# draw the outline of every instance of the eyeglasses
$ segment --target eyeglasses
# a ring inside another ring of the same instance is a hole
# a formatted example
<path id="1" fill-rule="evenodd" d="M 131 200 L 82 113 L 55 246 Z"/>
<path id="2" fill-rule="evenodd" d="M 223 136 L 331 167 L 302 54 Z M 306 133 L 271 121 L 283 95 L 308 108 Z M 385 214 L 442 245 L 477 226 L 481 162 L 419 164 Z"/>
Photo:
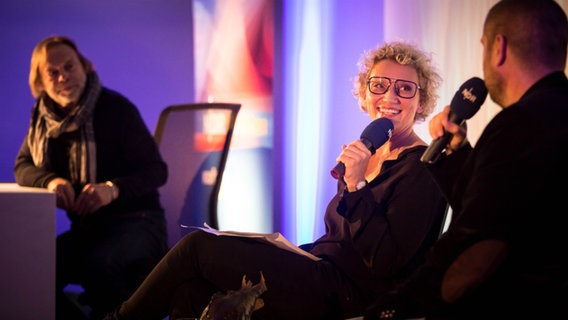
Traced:
<path id="1" fill-rule="evenodd" d="M 368 88 L 371 93 L 376 94 L 383 94 L 387 92 L 393 82 L 394 84 L 394 90 L 397 95 L 401 98 L 408 99 L 412 98 L 416 95 L 417 91 L 421 87 L 416 83 L 408 80 L 392 79 L 387 77 L 371 76 L 368 81 Z"/>

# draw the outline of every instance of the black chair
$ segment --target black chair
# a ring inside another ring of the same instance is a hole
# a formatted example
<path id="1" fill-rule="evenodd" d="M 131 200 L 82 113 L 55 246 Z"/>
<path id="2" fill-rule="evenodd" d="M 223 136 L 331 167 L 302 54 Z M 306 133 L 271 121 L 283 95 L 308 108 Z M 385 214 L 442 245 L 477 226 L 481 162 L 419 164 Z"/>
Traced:
<path id="1" fill-rule="evenodd" d="M 218 228 L 217 211 L 217 203 L 223 175 L 236 120 L 241 104 L 231 103 L 195 103 L 169 106 L 161 112 L 154 135 L 162 156 L 168 167 L 168 181 L 160 190 L 161 202 L 165 210 L 168 227 L 168 243 L 170 248 L 185 235 L 194 230 L 189 226 L 203 226 L 204 222 L 214 228 Z"/>

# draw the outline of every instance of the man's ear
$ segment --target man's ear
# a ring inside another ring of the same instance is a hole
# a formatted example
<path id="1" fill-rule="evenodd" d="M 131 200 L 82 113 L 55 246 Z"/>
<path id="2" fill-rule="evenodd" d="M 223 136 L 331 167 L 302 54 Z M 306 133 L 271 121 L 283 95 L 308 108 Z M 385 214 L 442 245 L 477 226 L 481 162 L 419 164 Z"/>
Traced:
<path id="1" fill-rule="evenodd" d="M 493 44 L 494 52 L 495 56 L 496 54 L 496 61 L 498 61 L 497 66 L 501 66 L 505 63 L 507 56 L 507 41 L 506 37 L 500 34 L 497 34 L 495 38 L 494 45 Z"/>

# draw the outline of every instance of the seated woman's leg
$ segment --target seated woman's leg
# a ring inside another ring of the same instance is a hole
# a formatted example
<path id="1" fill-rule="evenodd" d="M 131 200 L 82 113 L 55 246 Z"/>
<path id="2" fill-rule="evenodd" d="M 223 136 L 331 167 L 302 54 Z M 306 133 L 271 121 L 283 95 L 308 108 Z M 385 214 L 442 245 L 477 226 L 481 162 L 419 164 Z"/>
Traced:
<path id="1" fill-rule="evenodd" d="M 211 296 L 220 290 L 205 280 L 196 278 L 188 281 L 178 286 L 172 296 L 169 314 L 171 320 L 187 318 L 191 315 L 201 314 L 206 305 L 210 302 Z"/>
<path id="2" fill-rule="evenodd" d="M 317 262 L 305 257 L 257 240 L 225 236 L 217 236 L 201 231 L 196 231 L 182 238 L 158 264 L 137 290 L 110 319 L 160 319 L 168 315 L 168 309 L 176 310 L 175 306 L 169 306 L 174 301 L 184 301 L 180 295 L 180 286 L 188 284 L 199 284 L 195 287 L 189 286 L 181 290 L 187 295 L 187 299 L 196 300 L 187 302 L 188 307 L 179 308 L 191 314 L 176 314 L 185 317 L 199 317 L 214 292 L 223 292 L 240 289 L 243 274 L 254 284 L 259 283 L 261 271 L 265 278 L 268 289 L 261 297 L 264 301 L 264 307 L 255 312 L 255 316 L 266 319 L 343 319 L 343 308 L 358 308 L 356 295 L 345 277 L 330 264 L 324 261 Z"/>

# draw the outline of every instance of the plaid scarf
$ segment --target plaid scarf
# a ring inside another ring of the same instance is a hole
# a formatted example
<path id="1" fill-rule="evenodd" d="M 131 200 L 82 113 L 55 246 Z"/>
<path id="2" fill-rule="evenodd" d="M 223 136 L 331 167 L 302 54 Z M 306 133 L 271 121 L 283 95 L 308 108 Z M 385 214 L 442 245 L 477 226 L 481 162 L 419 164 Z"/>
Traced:
<path id="1" fill-rule="evenodd" d="M 53 170 L 49 156 L 50 152 L 49 138 L 58 138 L 62 133 L 78 131 L 70 141 L 69 160 L 70 179 L 73 184 L 83 184 L 95 182 L 96 176 L 96 147 L 92 117 L 95 106 L 101 90 L 101 85 L 96 72 L 90 72 L 88 76 L 85 91 L 77 105 L 70 113 L 62 118 L 54 110 L 53 102 L 45 92 L 37 99 L 32 112 L 27 142 L 29 146 L 35 166 Z"/>

